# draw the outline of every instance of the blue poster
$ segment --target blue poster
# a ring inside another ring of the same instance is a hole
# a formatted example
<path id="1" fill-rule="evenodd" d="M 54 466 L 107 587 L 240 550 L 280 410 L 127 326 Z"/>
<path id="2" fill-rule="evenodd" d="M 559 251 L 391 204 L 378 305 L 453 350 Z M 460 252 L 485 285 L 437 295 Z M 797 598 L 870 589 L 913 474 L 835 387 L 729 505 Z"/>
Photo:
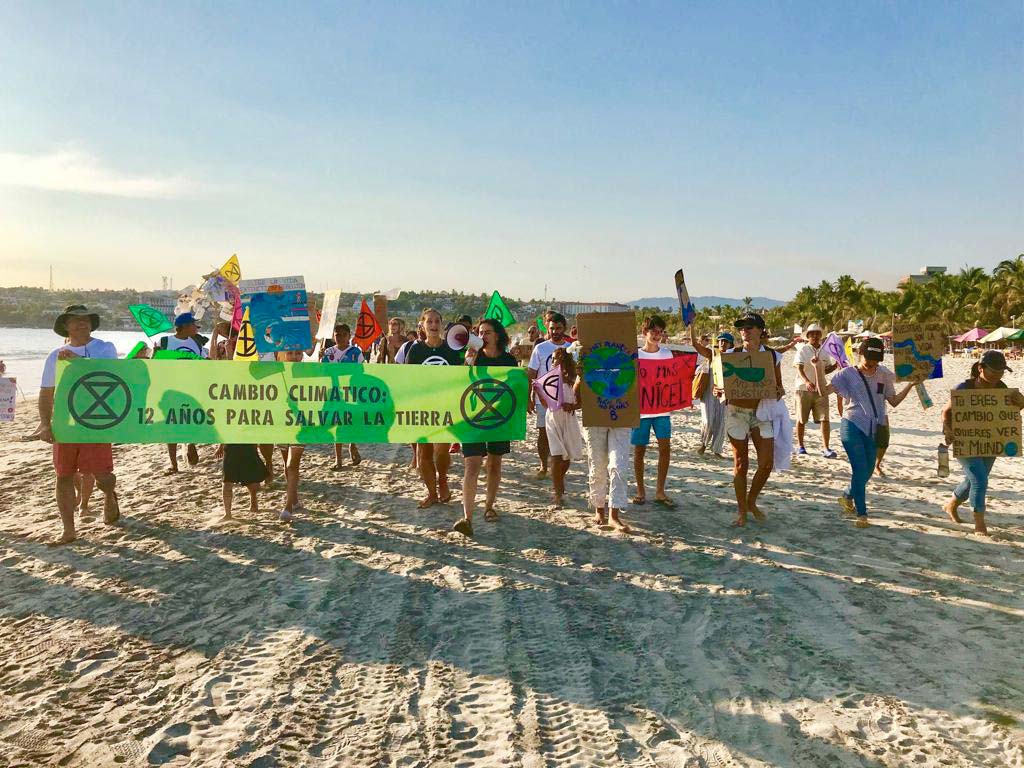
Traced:
<path id="1" fill-rule="evenodd" d="M 257 293 L 252 295 L 250 302 L 250 320 L 257 349 L 261 353 L 291 350 L 305 350 L 312 347 L 311 333 L 306 290 L 293 290 L 270 293 Z"/>

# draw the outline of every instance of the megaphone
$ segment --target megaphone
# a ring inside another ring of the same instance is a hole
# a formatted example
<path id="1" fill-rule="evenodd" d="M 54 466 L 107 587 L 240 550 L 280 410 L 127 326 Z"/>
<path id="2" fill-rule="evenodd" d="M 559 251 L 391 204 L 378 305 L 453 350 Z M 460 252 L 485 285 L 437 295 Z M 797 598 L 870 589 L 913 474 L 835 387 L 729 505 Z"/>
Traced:
<path id="1" fill-rule="evenodd" d="M 470 333 L 469 338 L 467 344 L 468 348 L 475 351 L 482 349 L 484 343 L 482 339 L 478 336 L 474 334 Z"/>
<path id="2" fill-rule="evenodd" d="M 471 335 L 468 328 L 464 324 L 455 323 L 448 329 L 445 340 L 447 345 L 452 349 L 458 351 L 466 347 L 470 340 Z"/>

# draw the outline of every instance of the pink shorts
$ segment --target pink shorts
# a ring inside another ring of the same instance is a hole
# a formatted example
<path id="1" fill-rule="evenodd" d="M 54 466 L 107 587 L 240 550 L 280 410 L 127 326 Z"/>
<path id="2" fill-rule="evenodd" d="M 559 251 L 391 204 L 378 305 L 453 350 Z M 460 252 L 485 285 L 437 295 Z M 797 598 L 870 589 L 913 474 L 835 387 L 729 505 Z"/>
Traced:
<path id="1" fill-rule="evenodd" d="M 112 444 L 86 444 L 58 443 L 54 442 L 53 447 L 53 465 L 58 477 L 68 477 L 80 472 L 98 475 L 110 474 L 113 470 Z"/>

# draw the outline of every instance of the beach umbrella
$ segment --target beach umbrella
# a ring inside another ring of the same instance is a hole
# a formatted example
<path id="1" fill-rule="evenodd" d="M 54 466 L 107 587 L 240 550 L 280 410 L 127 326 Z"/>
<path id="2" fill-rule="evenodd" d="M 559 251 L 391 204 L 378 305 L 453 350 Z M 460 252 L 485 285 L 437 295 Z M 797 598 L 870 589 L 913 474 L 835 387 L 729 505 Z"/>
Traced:
<path id="1" fill-rule="evenodd" d="M 1006 337 L 1006 340 L 1011 341 L 1015 341 L 1024 340 L 1024 329 L 1021 329 Z"/>
<path id="2" fill-rule="evenodd" d="M 968 343 L 977 341 L 987 335 L 989 332 L 985 329 L 978 327 L 976 327 L 960 335 L 953 338 L 953 341 L 960 343 Z"/>
<path id="3" fill-rule="evenodd" d="M 978 340 L 979 343 L 985 344 L 997 342 L 1005 340 L 1012 335 L 1017 332 L 1017 329 L 1006 327 L 1000 327 L 979 339 Z"/>

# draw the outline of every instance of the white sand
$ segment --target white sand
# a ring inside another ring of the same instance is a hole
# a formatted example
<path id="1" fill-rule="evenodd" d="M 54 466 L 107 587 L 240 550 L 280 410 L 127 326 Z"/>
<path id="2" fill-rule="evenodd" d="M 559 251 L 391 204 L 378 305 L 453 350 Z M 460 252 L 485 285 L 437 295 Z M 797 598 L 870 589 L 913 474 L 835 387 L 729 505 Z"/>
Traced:
<path id="1" fill-rule="evenodd" d="M 895 413 L 887 479 L 872 481 L 869 500 L 875 526 L 862 532 L 840 517 L 835 501 L 849 469 L 845 461 L 801 456 L 791 472 L 773 477 L 762 500 L 769 522 L 735 531 L 729 463 L 695 456 L 697 413 L 676 415 L 670 491 L 681 503 L 675 512 L 648 505 L 626 512 L 639 532 L 630 537 L 593 528 L 584 507 L 584 467 L 571 469 L 568 510 L 548 511 L 549 484 L 528 479 L 535 460 L 525 444 L 509 457 L 497 525 L 478 519 L 473 542 L 449 532 L 459 505 L 416 511 L 419 482 L 407 471 L 405 446 L 366 446 L 362 467 L 334 475 L 326 448 L 306 453 L 305 510 L 289 528 L 272 518 L 284 491 L 265 492 L 260 519 L 219 526 L 219 466 L 205 447 L 200 467 L 166 479 L 163 446 L 123 446 L 115 449 L 124 524 L 85 523 L 75 546 L 54 550 L 42 544 L 59 533 L 46 445 L 11 441 L 35 424 L 28 408 L 0 432 L 0 765 L 419 766 L 1023 766 L 1024 462 L 1000 459 L 992 476 L 988 521 L 997 538 L 982 539 L 948 522 L 939 508 L 957 478 L 936 479 L 934 457 L 945 387 L 963 377 L 964 364 L 948 363 L 946 384 L 929 386 L 937 407 L 924 413 L 913 394 Z M 820 435 L 812 430 L 807 447 L 817 454 Z M 239 491 L 235 511 L 248 508 Z"/>

